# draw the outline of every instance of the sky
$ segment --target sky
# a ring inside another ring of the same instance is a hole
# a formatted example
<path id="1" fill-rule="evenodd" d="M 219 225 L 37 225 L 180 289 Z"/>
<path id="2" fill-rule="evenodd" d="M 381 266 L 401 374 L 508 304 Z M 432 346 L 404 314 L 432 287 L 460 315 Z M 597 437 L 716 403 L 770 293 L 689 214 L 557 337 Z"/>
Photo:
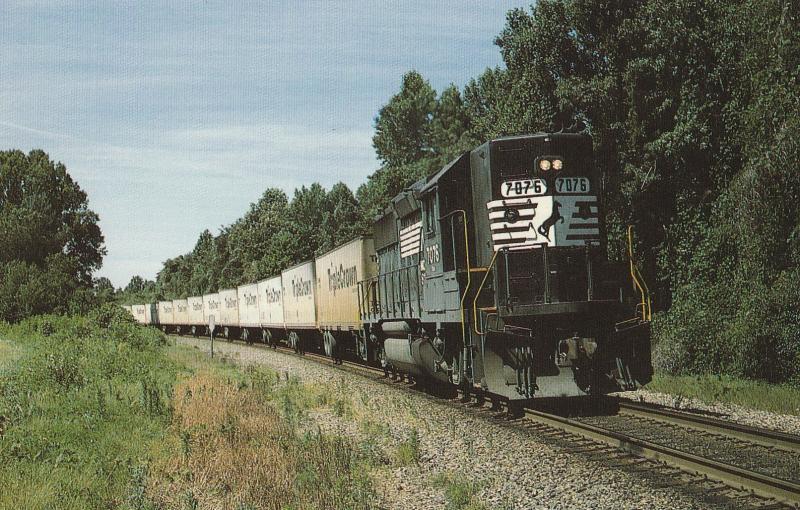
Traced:
<path id="1" fill-rule="evenodd" d="M 403 73 L 415 68 L 440 92 L 452 82 L 461 88 L 486 68 L 503 64 L 494 40 L 504 26 L 507 10 L 528 6 L 532 1 L 437 1 L 425 2 L 339 1 L 116 1 L 0 0 L 0 150 L 41 148 L 62 164 L 89 195 L 90 208 L 98 213 L 108 252 L 98 276 L 107 276 L 116 287 L 124 287 L 134 274 L 153 280 L 166 259 L 191 251 L 204 228 L 214 233 L 243 215 L 268 187 L 280 187 L 291 197 L 295 188 L 317 182 L 328 188 L 340 180 L 355 190 L 379 165 L 371 141 L 376 113 L 399 89 Z"/>

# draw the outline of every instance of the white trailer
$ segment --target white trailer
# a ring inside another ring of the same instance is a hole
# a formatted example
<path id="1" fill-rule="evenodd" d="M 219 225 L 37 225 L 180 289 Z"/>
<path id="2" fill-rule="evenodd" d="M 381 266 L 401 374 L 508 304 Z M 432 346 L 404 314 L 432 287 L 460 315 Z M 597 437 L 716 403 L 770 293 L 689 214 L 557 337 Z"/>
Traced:
<path id="1" fill-rule="evenodd" d="M 258 288 L 257 284 L 253 283 L 237 287 L 238 313 L 238 320 L 240 331 L 240 337 L 247 342 L 251 342 L 257 338 L 262 338 L 259 315 Z"/>
<path id="2" fill-rule="evenodd" d="M 218 327 L 221 320 L 221 301 L 218 293 L 206 294 L 202 296 L 203 302 L 203 325 L 208 326 L 210 320 L 210 316 L 214 316 L 215 325 Z"/>
<path id="3" fill-rule="evenodd" d="M 358 282 L 371 278 L 377 274 L 377 265 L 373 258 L 374 244 L 372 237 L 362 237 L 340 246 L 316 258 L 315 262 L 317 317 L 317 323 L 323 338 L 323 343 L 326 354 L 335 358 L 344 348 L 366 356 L 366 341 L 361 330 Z"/>
<path id="4" fill-rule="evenodd" d="M 172 301 L 173 307 L 173 325 L 177 333 L 185 332 L 188 329 L 189 321 L 188 299 L 177 299 Z"/>
<path id="5" fill-rule="evenodd" d="M 158 314 L 157 315 L 157 323 L 165 333 L 171 329 L 174 324 L 173 307 L 172 301 L 159 301 L 157 307 Z"/>
<path id="6" fill-rule="evenodd" d="M 283 295 L 282 280 L 281 276 L 277 276 L 258 282 L 259 308 L 260 322 L 261 326 L 269 328 L 277 328 L 281 329 L 285 328 L 283 300 Z"/>
<path id="7" fill-rule="evenodd" d="M 297 265 L 282 272 L 282 290 L 284 314 L 284 320 L 288 334 L 288 343 L 297 351 L 304 352 L 306 345 L 312 345 L 320 340 L 317 329 L 316 316 L 314 261 L 309 261 Z"/>
<path id="8" fill-rule="evenodd" d="M 238 336 L 239 321 L 237 289 L 226 289 L 218 291 L 221 303 L 221 315 L 219 323 L 222 328 L 222 335 L 229 339 Z"/>
<path id="9" fill-rule="evenodd" d="M 355 239 L 316 258 L 315 263 L 315 271 L 317 279 L 317 316 L 319 329 L 360 329 L 358 282 L 368 279 L 376 275 L 377 267 L 373 260 L 374 246 L 373 239 L 369 237 Z"/>
<path id="10" fill-rule="evenodd" d="M 132 305 L 131 308 L 134 318 L 138 323 L 143 324 L 147 324 L 146 317 L 146 305 L 142 304 L 137 305 Z"/>
<path id="11" fill-rule="evenodd" d="M 203 297 L 200 296 L 187 297 L 188 313 L 188 324 L 191 326 L 199 326 L 204 325 L 203 312 Z"/>

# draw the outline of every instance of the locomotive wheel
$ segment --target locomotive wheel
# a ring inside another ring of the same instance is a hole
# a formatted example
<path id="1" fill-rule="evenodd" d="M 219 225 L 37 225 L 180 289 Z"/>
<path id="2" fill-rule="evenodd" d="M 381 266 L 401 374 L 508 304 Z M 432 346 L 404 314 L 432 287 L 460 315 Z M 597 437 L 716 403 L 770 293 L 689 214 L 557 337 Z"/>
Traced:
<path id="1" fill-rule="evenodd" d="M 368 361 L 368 353 L 367 340 L 360 335 L 361 334 L 354 334 L 355 338 L 357 351 L 359 358 L 364 361 Z"/>
<path id="2" fill-rule="evenodd" d="M 452 384 L 456 386 L 460 386 L 462 381 L 461 362 L 461 353 L 457 353 L 453 358 L 451 362 L 451 367 L 450 380 Z"/>
<path id="3" fill-rule="evenodd" d="M 390 367 L 386 358 L 386 354 L 382 344 L 378 352 L 377 360 L 384 372 L 384 377 L 389 377 L 390 371 L 391 373 Z"/>

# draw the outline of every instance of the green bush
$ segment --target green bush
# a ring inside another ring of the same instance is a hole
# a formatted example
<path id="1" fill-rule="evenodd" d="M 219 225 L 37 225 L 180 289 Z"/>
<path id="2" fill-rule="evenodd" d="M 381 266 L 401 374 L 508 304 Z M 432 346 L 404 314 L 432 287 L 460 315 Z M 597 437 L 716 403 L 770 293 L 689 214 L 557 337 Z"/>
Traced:
<path id="1" fill-rule="evenodd" d="M 172 406 L 170 400 L 171 390 L 178 368 L 164 354 L 165 339 L 161 333 L 135 324 L 117 307 L 102 307 L 86 317 L 44 316 L 27 319 L 16 325 L 3 325 L 2 336 L 20 347 L 21 357 L 5 368 L 0 383 L 0 412 L 4 428 L 0 450 L 0 508 L 109 508 L 124 500 L 131 484 L 131 472 L 147 458 L 150 446 L 163 432 L 169 421 Z"/>
<path id="2" fill-rule="evenodd" d="M 800 385 L 800 269 L 783 272 L 770 286 L 754 281 L 695 284 L 681 289 L 670 311 L 658 315 L 654 322 L 654 333 L 656 340 L 653 359 L 657 369 L 671 375 L 706 374 L 727 374 L 737 377 L 764 380 L 770 382 L 787 382 Z"/>

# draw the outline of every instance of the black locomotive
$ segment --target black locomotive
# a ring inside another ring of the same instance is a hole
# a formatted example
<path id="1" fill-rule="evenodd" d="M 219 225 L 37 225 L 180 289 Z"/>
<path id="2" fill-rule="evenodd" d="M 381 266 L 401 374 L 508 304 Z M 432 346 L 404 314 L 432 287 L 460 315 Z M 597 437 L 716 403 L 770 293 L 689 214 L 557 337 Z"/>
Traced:
<path id="1" fill-rule="evenodd" d="M 463 154 L 430 177 L 419 181 L 393 199 L 390 206 L 375 223 L 374 236 L 379 275 L 359 283 L 360 314 L 365 329 L 358 350 L 361 357 L 420 379 L 435 380 L 472 390 L 479 388 L 512 402 L 544 397 L 595 395 L 636 388 L 651 381 L 649 302 L 632 260 L 629 265 L 609 262 L 606 255 L 604 225 L 600 195 L 601 178 L 593 162 L 592 141 L 588 134 L 562 132 L 498 138 Z"/>

